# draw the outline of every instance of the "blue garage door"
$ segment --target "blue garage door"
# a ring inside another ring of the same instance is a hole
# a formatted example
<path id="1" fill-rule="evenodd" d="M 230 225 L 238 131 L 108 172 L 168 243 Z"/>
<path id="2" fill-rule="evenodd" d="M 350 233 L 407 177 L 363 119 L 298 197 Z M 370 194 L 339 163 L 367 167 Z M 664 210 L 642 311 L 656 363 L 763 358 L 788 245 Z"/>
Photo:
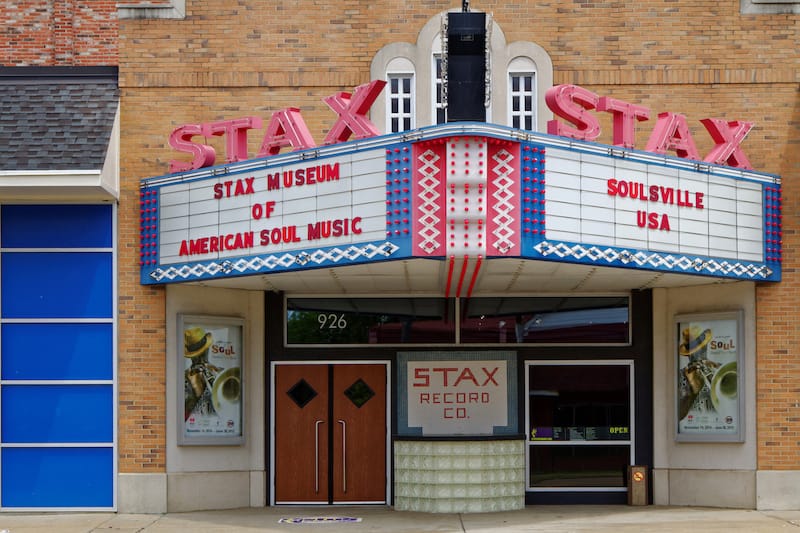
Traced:
<path id="1" fill-rule="evenodd" d="M 0 205 L 0 510 L 114 509 L 115 503 L 116 452 L 115 403 L 115 300 L 116 296 L 115 211 L 113 205 Z"/>

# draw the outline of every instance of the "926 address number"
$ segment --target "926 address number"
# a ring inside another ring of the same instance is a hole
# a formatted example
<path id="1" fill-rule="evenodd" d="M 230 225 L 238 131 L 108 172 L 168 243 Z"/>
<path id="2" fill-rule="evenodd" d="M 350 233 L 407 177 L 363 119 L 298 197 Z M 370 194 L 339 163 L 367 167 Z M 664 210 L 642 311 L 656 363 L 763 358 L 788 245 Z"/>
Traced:
<path id="1" fill-rule="evenodd" d="M 319 314 L 317 318 L 318 323 L 320 324 L 319 329 L 345 329 L 347 326 L 347 321 L 344 314 L 339 314 L 331 313 L 329 314 Z"/>

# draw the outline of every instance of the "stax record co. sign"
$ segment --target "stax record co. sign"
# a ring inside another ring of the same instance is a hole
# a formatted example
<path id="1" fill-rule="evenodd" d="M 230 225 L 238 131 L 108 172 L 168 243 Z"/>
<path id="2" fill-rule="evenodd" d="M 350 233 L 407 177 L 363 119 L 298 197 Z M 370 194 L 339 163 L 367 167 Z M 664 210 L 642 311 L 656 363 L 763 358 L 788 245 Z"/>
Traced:
<path id="1" fill-rule="evenodd" d="M 557 118 L 548 123 L 548 135 L 482 123 L 453 123 L 382 136 L 366 115 L 386 83 L 373 80 L 350 93 L 340 92 L 324 99 L 337 118 L 319 147 L 296 107 L 274 112 L 265 127 L 258 116 L 181 126 L 170 134 L 170 145 L 187 156 L 171 161 L 168 175 L 141 180 L 141 282 L 155 284 L 421 257 L 448 260 L 447 295 L 470 294 L 483 260 L 504 257 L 621 267 L 760 281 L 779 281 L 782 243 L 780 178 L 752 171 L 742 145 L 752 123 L 711 118 L 700 121 L 716 143 L 701 160 L 684 115 L 666 112 L 658 115 L 644 151 L 635 150 L 635 124 L 651 117 L 647 108 L 566 84 L 549 89 L 545 99 Z M 599 144 L 599 112 L 613 115 L 613 146 Z M 226 164 L 218 166 L 214 147 L 194 141 L 196 136 L 223 136 Z M 248 155 L 248 133 L 264 128 L 258 154 Z"/>

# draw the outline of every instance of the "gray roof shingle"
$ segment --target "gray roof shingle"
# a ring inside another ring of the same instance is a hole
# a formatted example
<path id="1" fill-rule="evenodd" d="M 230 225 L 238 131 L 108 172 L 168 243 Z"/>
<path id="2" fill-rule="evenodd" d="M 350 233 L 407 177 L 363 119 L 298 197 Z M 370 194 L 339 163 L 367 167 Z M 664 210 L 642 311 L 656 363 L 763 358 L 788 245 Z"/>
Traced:
<path id="1" fill-rule="evenodd" d="M 89 170 L 102 168 L 109 142 L 119 97 L 116 69 L 41 69 L 0 68 L 0 170 L 12 171 L 27 170 Z"/>

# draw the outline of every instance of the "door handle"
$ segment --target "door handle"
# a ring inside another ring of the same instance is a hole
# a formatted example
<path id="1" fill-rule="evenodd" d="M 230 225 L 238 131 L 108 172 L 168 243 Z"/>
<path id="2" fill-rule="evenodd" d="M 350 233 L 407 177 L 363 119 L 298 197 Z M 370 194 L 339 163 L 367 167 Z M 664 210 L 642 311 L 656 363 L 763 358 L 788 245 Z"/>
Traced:
<path id="1" fill-rule="evenodd" d="M 346 483 L 346 421 L 339 419 L 338 422 L 342 427 L 342 466 L 343 471 L 342 473 L 343 487 L 343 491 L 345 494 L 347 490 Z"/>
<path id="2" fill-rule="evenodd" d="M 325 422 L 322 420 L 316 420 L 315 425 L 315 493 L 319 493 L 319 426 Z"/>

